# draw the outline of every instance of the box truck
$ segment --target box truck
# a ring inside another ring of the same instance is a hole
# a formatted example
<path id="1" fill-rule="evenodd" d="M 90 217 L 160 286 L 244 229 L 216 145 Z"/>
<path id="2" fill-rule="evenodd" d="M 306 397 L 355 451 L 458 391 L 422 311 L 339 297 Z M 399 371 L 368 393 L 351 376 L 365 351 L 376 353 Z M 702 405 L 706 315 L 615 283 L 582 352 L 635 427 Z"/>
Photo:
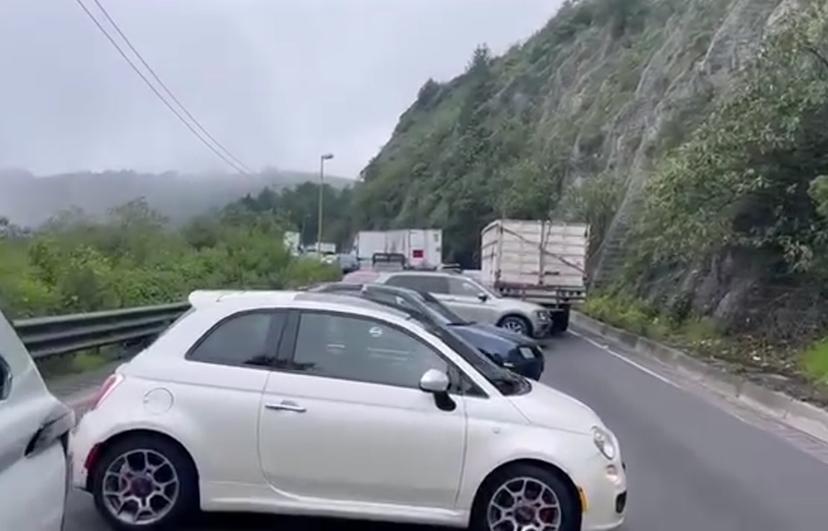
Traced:
<path id="1" fill-rule="evenodd" d="M 435 269 L 442 264 L 442 230 L 436 229 L 402 229 L 400 230 L 378 231 L 360 231 L 357 235 L 354 243 L 355 253 L 362 264 L 369 268 L 374 254 L 395 255 L 401 255 L 405 257 L 405 267 L 416 269 Z"/>

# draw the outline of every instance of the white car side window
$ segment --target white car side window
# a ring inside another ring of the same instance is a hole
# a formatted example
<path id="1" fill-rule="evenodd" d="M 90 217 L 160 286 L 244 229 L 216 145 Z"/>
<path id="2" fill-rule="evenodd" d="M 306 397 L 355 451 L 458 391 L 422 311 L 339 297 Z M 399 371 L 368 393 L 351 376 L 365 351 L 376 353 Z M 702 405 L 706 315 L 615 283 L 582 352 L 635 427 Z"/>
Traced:
<path id="1" fill-rule="evenodd" d="M 271 326 L 282 326 L 283 320 L 280 315 L 268 312 L 254 312 L 234 315 L 221 322 L 201 338 L 187 355 L 187 359 L 199 362 L 238 366 L 252 366 L 265 365 L 269 355 L 274 349 L 268 341 L 271 331 Z"/>
<path id="2" fill-rule="evenodd" d="M 300 321 L 292 369 L 320 376 L 396 386 L 417 388 L 421 377 L 429 369 L 447 370 L 447 363 L 430 346 L 397 328 L 373 319 L 326 313 L 307 312 L 303 314 Z"/>

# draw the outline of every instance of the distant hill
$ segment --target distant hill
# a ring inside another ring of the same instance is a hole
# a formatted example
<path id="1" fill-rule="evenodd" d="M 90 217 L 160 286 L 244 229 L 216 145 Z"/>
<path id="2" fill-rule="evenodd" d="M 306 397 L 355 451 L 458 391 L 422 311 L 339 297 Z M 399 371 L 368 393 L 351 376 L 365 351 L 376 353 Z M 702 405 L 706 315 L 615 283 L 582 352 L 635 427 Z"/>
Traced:
<path id="1" fill-rule="evenodd" d="M 160 174 L 148 174 L 131 171 L 79 172 L 39 177 L 23 170 L 0 170 L 0 217 L 6 217 L 16 224 L 26 226 L 37 226 L 62 210 L 77 206 L 90 215 L 104 215 L 109 209 L 140 197 L 145 197 L 150 206 L 174 222 L 180 222 L 216 207 L 220 207 L 249 193 L 256 193 L 265 187 L 277 189 L 319 179 L 315 173 L 269 170 L 247 177 L 223 174 L 182 174 L 171 172 Z M 326 183 L 341 188 L 355 181 L 341 177 L 325 176 Z"/>

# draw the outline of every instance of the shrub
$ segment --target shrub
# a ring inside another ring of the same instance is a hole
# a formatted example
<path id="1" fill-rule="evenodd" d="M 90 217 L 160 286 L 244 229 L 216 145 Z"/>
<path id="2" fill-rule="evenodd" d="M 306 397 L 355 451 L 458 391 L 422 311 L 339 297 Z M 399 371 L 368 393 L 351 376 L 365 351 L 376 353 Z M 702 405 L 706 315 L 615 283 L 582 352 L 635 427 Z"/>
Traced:
<path id="1" fill-rule="evenodd" d="M 805 371 L 811 378 L 824 383 L 828 383 L 828 338 L 826 338 L 816 343 L 806 350 L 802 357 L 802 365 Z"/>

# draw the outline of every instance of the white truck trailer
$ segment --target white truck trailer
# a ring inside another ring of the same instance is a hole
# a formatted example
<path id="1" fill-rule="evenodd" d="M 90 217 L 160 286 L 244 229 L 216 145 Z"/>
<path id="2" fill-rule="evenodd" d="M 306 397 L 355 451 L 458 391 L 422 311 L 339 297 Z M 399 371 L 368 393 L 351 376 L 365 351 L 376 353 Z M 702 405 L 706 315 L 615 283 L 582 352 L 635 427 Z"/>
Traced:
<path id="1" fill-rule="evenodd" d="M 589 225 L 583 224 L 559 223 L 541 220 L 524 221 L 516 220 L 497 220 L 484 227 L 481 236 L 481 267 L 480 280 L 504 296 L 520 298 L 541 304 L 550 310 L 553 322 L 553 331 L 561 332 L 568 328 L 571 305 L 586 298 L 586 256 L 589 237 Z"/>
<path id="2" fill-rule="evenodd" d="M 370 264 L 373 256 L 378 253 L 385 254 L 400 254 L 405 257 L 406 267 L 417 269 L 435 269 L 442 264 L 442 230 L 436 229 L 402 229 L 400 230 L 378 231 L 362 231 L 357 234 L 354 243 L 355 252 L 361 263 Z"/>
<path id="3" fill-rule="evenodd" d="M 300 233 L 291 231 L 285 231 L 283 237 L 283 244 L 286 249 L 294 256 L 298 256 L 301 252 L 301 244 Z"/>

